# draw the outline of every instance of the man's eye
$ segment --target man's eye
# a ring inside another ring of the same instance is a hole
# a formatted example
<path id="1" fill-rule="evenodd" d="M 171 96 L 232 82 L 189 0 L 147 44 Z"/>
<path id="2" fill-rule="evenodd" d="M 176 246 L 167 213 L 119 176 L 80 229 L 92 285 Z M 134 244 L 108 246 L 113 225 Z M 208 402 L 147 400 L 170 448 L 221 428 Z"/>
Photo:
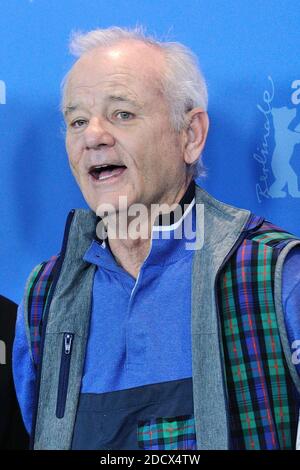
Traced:
<path id="1" fill-rule="evenodd" d="M 132 119 L 134 115 L 132 113 L 123 111 L 120 111 L 115 114 L 118 119 L 123 120 L 128 120 Z"/>
<path id="2" fill-rule="evenodd" d="M 73 121 L 72 121 L 70 125 L 73 128 L 79 128 L 85 125 L 86 124 L 86 120 L 82 119 L 78 119 Z"/>

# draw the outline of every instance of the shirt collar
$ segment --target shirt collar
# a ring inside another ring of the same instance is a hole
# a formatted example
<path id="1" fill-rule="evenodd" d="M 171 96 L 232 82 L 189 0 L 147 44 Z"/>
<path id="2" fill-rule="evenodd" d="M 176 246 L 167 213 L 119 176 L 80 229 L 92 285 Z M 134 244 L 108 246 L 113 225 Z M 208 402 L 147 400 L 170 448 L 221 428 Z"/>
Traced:
<path id="1" fill-rule="evenodd" d="M 164 226 L 169 225 L 171 230 L 173 225 L 181 219 L 182 215 L 187 207 L 193 200 L 195 196 L 195 181 L 192 179 L 184 195 L 178 204 L 178 210 L 171 211 L 166 218 L 164 215 L 160 214 L 155 222 L 155 226 Z"/>
<path id="2" fill-rule="evenodd" d="M 159 215 L 156 220 L 152 232 L 151 247 L 148 255 L 143 264 L 143 268 L 147 265 L 163 265 L 170 264 L 185 256 L 193 252 L 186 250 L 186 242 L 192 243 L 192 234 L 195 233 L 195 182 L 192 180 L 180 202 L 178 208 L 170 213 L 166 217 L 163 215 Z M 124 272 L 123 268 L 117 263 L 108 245 L 110 244 L 96 237 L 87 251 L 84 256 L 84 260 L 110 270 Z"/>

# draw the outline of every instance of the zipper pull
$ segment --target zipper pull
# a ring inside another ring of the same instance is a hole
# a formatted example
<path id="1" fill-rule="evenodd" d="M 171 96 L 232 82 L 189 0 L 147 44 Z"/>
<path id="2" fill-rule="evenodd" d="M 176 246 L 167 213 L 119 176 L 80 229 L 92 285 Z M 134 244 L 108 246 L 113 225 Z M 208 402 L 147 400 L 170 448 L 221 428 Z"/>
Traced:
<path id="1" fill-rule="evenodd" d="M 73 337 L 73 334 L 67 333 L 65 333 L 64 338 L 65 354 L 68 355 L 69 355 L 71 350 Z"/>

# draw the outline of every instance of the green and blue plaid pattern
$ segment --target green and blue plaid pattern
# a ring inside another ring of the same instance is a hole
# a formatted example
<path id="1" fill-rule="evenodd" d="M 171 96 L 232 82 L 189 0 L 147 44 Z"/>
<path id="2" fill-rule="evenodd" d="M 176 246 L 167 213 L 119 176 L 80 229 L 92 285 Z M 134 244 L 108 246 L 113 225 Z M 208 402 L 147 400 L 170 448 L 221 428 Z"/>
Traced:
<path id="1" fill-rule="evenodd" d="M 39 364 L 40 352 L 40 348 L 42 325 L 43 315 L 47 302 L 48 296 L 53 279 L 54 269 L 59 256 L 53 256 L 48 262 L 44 262 L 38 265 L 34 270 L 28 285 L 27 294 L 27 305 L 28 321 L 30 330 L 31 346 L 32 353 L 35 365 Z"/>
<path id="2" fill-rule="evenodd" d="M 221 321 L 229 398 L 230 422 L 233 449 L 293 449 L 295 444 L 299 404 L 297 402 L 294 387 L 287 368 L 280 339 L 274 303 L 274 272 L 277 259 L 281 249 L 295 237 L 266 222 L 254 233 L 249 233 L 226 265 L 219 279 L 218 287 Z"/>
<path id="3" fill-rule="evenodd" d="M 185 416 L 172 417 L 168 418 L 162 417 L 141 421 L 138 422 L 138 444 L 141 449 L 148 450 L 173 450 L 196 449 L 196 439 L 194 418 L 190 415 L 183 415 Z"/>

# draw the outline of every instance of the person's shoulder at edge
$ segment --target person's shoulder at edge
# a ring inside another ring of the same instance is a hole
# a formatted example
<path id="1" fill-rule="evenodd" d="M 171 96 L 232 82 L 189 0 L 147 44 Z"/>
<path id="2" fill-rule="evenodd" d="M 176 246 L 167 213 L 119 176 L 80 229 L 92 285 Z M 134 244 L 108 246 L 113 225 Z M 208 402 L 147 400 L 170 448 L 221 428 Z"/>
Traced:
<path id="1" fill-rule="evenodd" d="M 5 341 L 6 348 L 5 351 L 6 356 L 5 367 L 2 371 L 0 380 L 1 394 L 3 398 L 1 402 L 0 425 L 0 448 L 14 450 L 28 448 L 28 436 L 23 425 L 19 407 L 16 396 L 12 373 L 12 352 L 15 333 L 17 311 L 18 305 L 0 294 L 0 322 L 1 340 Z"/>

